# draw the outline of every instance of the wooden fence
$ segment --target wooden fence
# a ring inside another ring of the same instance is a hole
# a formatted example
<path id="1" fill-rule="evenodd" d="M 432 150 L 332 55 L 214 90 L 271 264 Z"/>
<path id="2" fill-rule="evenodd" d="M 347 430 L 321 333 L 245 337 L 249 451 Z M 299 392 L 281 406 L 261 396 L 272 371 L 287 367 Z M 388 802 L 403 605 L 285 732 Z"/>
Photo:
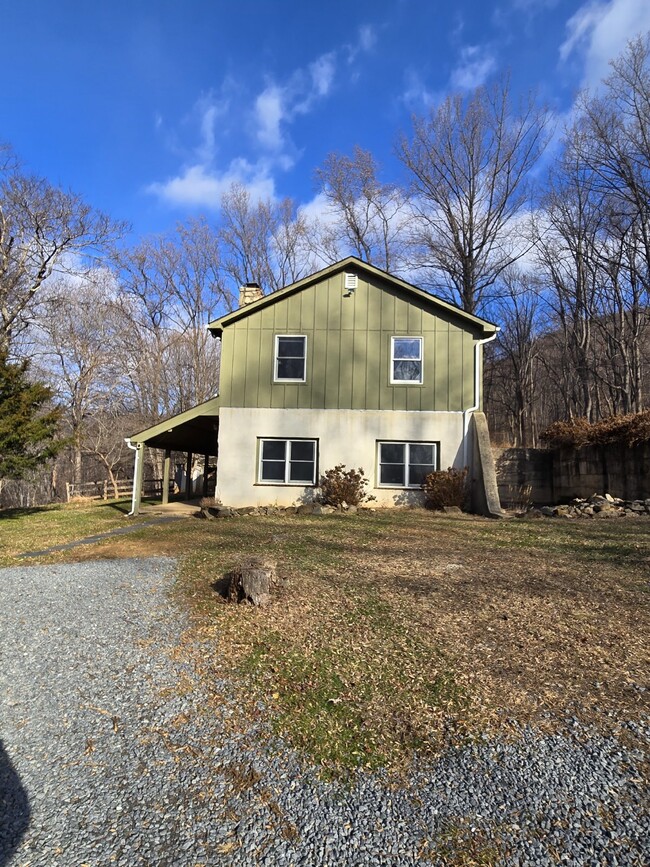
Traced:
<path id="1" fill-rule="evenodd" d="M 114 486 L 109 480 L 98 480 L 100 481 L 87 482 L 77 485 L 70 483 L 66 483 L 66 500 L 69 501 L 76 498 L 106 500 L 114 497 Z M 143 481 L 142 496 L 162 497 L 163 479 L 150 479 Z M 118 480 L 117 487 L 118 498 L 132 497 L 133 485 L 133 480 Z M 169 481 L 169 493 L 173 494 L 177 489 L 174 480 Z"/>

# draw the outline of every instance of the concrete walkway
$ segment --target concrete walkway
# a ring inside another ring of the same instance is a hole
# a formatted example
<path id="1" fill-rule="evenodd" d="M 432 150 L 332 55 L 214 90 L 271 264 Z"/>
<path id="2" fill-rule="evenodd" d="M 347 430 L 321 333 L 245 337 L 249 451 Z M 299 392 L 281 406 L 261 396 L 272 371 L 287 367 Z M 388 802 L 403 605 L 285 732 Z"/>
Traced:
<path id="1" fill-rule="evenodd" d="M 199 499 L 195 499 L 188 501 L 175 501 L 164 504 L 160 503 L 146 504 L 142 504 L 140 508 L 140 515 L 145 516 L 162 516 L 173 515 L 179 517 L 192 517 L 200 510 Z"/>

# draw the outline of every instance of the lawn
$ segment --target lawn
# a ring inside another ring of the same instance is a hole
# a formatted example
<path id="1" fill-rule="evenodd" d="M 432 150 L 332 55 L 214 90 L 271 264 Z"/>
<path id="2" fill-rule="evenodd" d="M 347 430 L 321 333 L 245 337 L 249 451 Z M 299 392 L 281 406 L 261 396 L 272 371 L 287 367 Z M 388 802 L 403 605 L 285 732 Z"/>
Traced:
<path id="1" fill-rule="evenodd" d="M 0 510 L 0 565 L 10 565 L 18 554 L 39 550 L 106 531 L 114 528 L 123 526 L 135 519 L 125 519 L 131 507 L 130 500 L 112 500 L 101 503 L 82 501 L 60 505 Z M 146 520 L 140 516 L 137 521 Z"/>
<path id="2" fill-rule="evenodd" d="M 149 528 L 60 556 L 68 559 L 166 554 L 180 558 L 176 600 L 193 614 L 187 644 L 208 680 L 231 679 L 240 694 L 242 713 L 259 715 L 260 699 L 271 713 L 274 728 L 331 774 L 356 766 L 400 768 L 416 750 L 426 754 L 493 730 L 506 734 L 524 722 L 546 727 L 565 726 L 572 716 L 617 733 L 620 722 L 650 712 L 649 592 L 650 519 L 573 520 L 551 519 L 495 521 L 414 510 L 378 511 L 354 515 L 241 517 L 210 522 L 190 519 L 162 527 Z M 261 554 L 274 560 L 286 582 L 277 588 L 273 604 L 264 610 L 224 602 L 222 576 L 247 554 Z M 95 508 L 83 518 L 91 523 Z"/>

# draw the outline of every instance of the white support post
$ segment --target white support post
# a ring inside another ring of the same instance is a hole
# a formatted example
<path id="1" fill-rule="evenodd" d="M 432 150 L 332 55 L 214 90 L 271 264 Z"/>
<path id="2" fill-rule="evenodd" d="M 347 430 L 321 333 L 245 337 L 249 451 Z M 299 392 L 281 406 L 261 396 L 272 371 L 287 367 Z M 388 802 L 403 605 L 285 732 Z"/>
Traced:
<path id="1" fill-rule="evenodd" d="M 143 461 L 143 444 L 139 443 L 132 445 L 129 439 L 126 439 L 127 446 L 135 451 L 134 472 L 132 496 L 132 506 L 128 516 L 138 516 L 140 509 L 142 492 L 143 472 L 144 468 Z"/>
<path id="2" fill-rule="evenodd" d="M 165 450 L 165 455 L 163 469 L 162 496 L 162 504 L 167 506 L 169 499 L 170 466 L 171 460 L 171 449 Z"/>

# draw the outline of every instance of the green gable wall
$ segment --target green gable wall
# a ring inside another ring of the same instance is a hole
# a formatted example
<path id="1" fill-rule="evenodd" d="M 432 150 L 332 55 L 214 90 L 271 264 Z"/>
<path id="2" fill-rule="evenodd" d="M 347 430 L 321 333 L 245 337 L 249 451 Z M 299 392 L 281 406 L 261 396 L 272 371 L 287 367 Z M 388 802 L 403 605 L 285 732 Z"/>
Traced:
<path id="1" fill-rule="evenodd" d="M 451 315 L 430 313 L 427 304 L 381 280 L 359 278 L 358 288 L 347 296 L 343 286 L 344 274 L 339 272 L 236 321 L 224 328 L 222 342 L 220 401 L 222 406 L 271 408 L 307 408 L 458 411 L 471 407 L 474 396 L 474 344 L 477 337 Z M 390 385 L 390 340 L 391 336 L 423 336 L 424 380 L 422 385 Z M 307 335 L 307 381 L 303 384 L 273 383 L 275 337 L 278 333 Z"/>

